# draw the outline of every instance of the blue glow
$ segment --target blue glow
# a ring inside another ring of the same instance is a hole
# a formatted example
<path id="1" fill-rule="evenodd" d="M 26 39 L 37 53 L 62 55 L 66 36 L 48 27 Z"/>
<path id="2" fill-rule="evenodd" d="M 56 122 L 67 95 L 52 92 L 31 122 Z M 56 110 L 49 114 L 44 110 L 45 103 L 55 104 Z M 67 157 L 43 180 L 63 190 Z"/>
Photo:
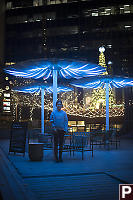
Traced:
<path id="1" fill-rule="evenodd" d="M 29 78 L 40 79 L 38 78 L 48 79 L 54 69 L 59 71 L 59 75 L 64 78 L 69 79 L 73 77 L 78 79 L 84 77 L 92 76 L 101 74 L 107 70 L 99 65 L 98 65 L 81 61 L 66 60 L 52 59 L 47 60 L 43 59 L 39 59 L 37 60 L 31 60 L 19 63 L 15 66 L 5 69 L 5 73 L 6 72 L 12 75 L 25 78 Z"/>
<path id="2" fill-rule="evenodd" d="M 105 75 L 101 75 L 99 76 L 84 78 L 77 80 L 74 81 L 70 84 L 77 87 L 86 88 L 96 88 L 103 87 L 103 88 L 105 87 L 105 83 L 109 83 L 109 87 L 111 88 L 116 87 L 114 88 L 119 88 L 129 86 L 133 86 L 133 79 L 131 78 L 115 76 Z"/>
<path id="3" fill-rule="evenodd" d="M 112 76 L 108 75 L 101 75 L 99 76 L 84 78 L 71 82 L 71 85 L 78 87 L 85 88 L 97 88 L 101 87 L 106 88 L 106 131 L 109 130 L 109 87 L 112 88 L 112 87 L 121 88 L 119 87 L 133 86 L 133 79 L 125 77 Z"/>
<path id="4" fill-rule="evenodd" d="M 53 92 L 53 87 L 50 83 L 50 85 L 46 84 L 48 85 L 41 84 L 43 85 L 38 84 L 40 85 L 32 86 L 28 86 L 16 87 L 12 89 L 15 91 L 25 93 L 37 93 L 39 94 L 41 90 L 41 88 L 45 89 L 46 92 L 51 93 Z M 73 90 L 73 89 L 72 87 L 62 86 L 58 86 L 57 91 L 58 93 L 63 92 L 68 92 Z"/>

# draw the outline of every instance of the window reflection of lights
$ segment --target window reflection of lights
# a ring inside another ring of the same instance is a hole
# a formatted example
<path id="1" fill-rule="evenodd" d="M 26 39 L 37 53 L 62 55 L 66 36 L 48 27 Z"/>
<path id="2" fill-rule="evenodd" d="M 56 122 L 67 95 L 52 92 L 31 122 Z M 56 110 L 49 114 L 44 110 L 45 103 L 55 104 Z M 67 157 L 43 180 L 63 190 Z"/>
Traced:
<path id="1" fill-rule="evenodd" d="M 110 43 L 108 46 L 107 44 L 107 48 L 112 48 L 112 45 Z"/>
<path id="2" fill-rule="evenodd" d="M 73 47 L 74 50 L 78 50 L 80 48 L 76 47 Z"/>
<path id="3" fill-rule="evenodd" d="M 107 13 L 103 11 L 104 12 L 100 12 L 100 15 L 106 15 Z"/>
<path id="4" fill-rule="evenodd" d="M 131 26 L 130 25 L 126 25 L 123 27 L 127 28 L 131 28 Z"/>
<path id="5" fill-rule="evenodd" d="M 96 13 L 92 13 L 92 16 L 98 16 L 98 12 Z"/>
<path id="6" fill-rule="evenodd" d="M 57 51 L 54 49 L 50 49 L 51 54 L 52 53 Z"/>
<path id="7" fill-rule="evenodd" d="M 130 11 L 128 11 L 124 10 L 124 13 L 130 13 Z"/>
<path id="8" fill-rule="evenodd" d="M 67 51 L 67 48 L 61 48 L 62 51 Z"/>
<path id="9" fill-rule="evenodd" d="M 112 8 L 109 8 L 105 9 L 105 11 L 110 11 L 111 9 Z"/>
<path id="10" fill-rule="evenodd" d="M 70 15 L 66 18 L 78 18 L 80 16 L 76 15 Z"/>
<path id="11" fill-rule="evenodd" d="M 121 61 L 127 62 L 129 60 L 125 58 L 126 59 L 124 59 Z"/>
<path id="12" fill-rule="evenodd" d="M 89 31 L 83 31 L 82 33 L 84 34 L 88 32 Z"/>

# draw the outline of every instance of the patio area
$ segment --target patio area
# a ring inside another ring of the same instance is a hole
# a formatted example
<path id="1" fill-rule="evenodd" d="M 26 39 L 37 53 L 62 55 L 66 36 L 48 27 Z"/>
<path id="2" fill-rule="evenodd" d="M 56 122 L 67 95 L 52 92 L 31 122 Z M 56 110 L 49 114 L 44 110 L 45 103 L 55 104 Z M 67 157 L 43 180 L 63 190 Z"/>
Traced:
<path id="1" fill-rule="evenodd" d="M 28 154 L 28 148 L 26 144 L 26 152 L 25 156 L 17 154 L 16 155 L 12 154 L 8 155 L 9 145 L 9 140 L 0 140 L 0 149 L 1 157 L 5 157 L 6 161 L 10 167 L 9 173 L 16 176 L 19 181 L 23 187 L 26 195 L 30 194 L 30 199 L 46 199 L 52 200 L 57 199 L 61 200 L 68 199 L 80 199 L 89 200 L 87 199 L 96 200 L 101 199 L 118 200 L 119 190 L 119 184 L 124 183 L 133 183 L 133 161 L 132 157 L 133 153 L 133 139 L 122 137 L 120 147 L 117 149 L 113 148 L 109 150 L 104 149 L 106 148 L 96 146 L 94 149 L 94 157 L 91 156 L 90 152 L 84 152 L 84 160 L 82 160 L 80 152 L 75 152 L 75 155 L 70 157 L 69 152 L 63 152 L 63 163 L 57 163 L 54 161 L 53 154 L 52 150 L 44 150 L 44 155 L 42 161 L 30 161 Z M 22 196 L 18 191 L 16 200 L 20 195 L 22 199 Z M 0 166 L 3 164 L 1 159 Z M 12 187 L 13 191 L 17 188 Z M 6 175 L 9 180 L 10 176 Z M 7 184 L 7 192 L 9 186 Z M 2 185 L 0 190 L 3 190 Z"/>

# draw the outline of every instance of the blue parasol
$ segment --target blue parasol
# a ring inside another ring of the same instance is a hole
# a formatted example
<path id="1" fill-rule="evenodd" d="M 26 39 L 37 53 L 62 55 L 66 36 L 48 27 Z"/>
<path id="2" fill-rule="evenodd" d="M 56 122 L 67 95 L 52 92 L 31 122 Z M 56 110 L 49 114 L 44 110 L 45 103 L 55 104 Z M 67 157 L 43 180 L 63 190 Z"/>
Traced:
<path id="1" fill-rule="evenodd" d="M 5 72 L 18 77 L 29 78 L 39 79 L 42 78 L 45 80 L 49 78 L 49 77 L 53 75 L 53 109 L 54 111 L 56 107 L 57 95 L 57 81 L 58 75 L 63 78 L 67 79 L 74 78 L 78 79 L 84 77 L 93 76 L 101 74 L 107 70 L 105 68 L 95 64 L 86 62 L 84 61 L 71 60 L 59 59 L 46 59 L 42 58 L 44 59 L 36 59 L 24 61 L 5 69 Z"/>
<path id="2" fill-rule="evenodd" d="M 133 78 L 123 77 L 117 76 L 105 75 L 101 75 L 99 76 L 84 78 L 71 82 L 71 85 L 82 88 L 97 88 L 101 87 L 106 88 L 106 130 L 109 130 L 109 88 L 114 88 L 112 87 L 119 88 L 129 86 L 133 86 Z"/>
<path id="3" fill-rule="evenodd" d="M 44 95 L 45 91 L 51 93 L 53 92 L 53 88 L 52 84 L 48 84 L 49 83 L 45 84 L 35 84 L 34 86 L 34 84 L 26 86 L 16 87 L 13 88 L 14 91 L 26 93 L 37 93 L 35 92 L 40 93 L 41 91 L 41 133 L 44 134 Z M 60 85 L 58 85 L 57 89 L 57 93 L 62 92 L 68 92 L 73 90 L 73 88 L 71 87 Z"/>

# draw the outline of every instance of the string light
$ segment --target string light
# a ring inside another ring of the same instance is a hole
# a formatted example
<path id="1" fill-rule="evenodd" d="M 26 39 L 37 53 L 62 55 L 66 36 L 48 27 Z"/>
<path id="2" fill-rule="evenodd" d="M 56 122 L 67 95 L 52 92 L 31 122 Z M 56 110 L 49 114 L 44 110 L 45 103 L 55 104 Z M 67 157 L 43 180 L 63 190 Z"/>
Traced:
<path id="1" fill-rule="evenodd" d="M 96 89 L 94 93 L 94 90 L 89 91 L 85 89 L 83 91 L 84 95 L 82 103 L 78 103 L 78 98 L 80 97 L 81 93 L 77 93 L 77 92 L 76 88 L 75 91 L 69 92 L 60 93 L 60 98 L 62 99 L 64 107 L 63 108 L 67 113 L 68 115 L 88 118 L 105 117 L 106 115 L 105 100 L 104 95 L 97 100 L 103 99 L 102 100 L 102 109 L 96 109 L 97 103 L 98 102 L 94 101 L 94 97 L 97 98 L 97 93 L 98 91 L 99 94 L 101 89 L 105 92 L 105 90 L 101 88 L 97 91 L 96 93 Z M 30 120 L 33 120 L 33 113 L 34 109 L 38 108 L 39 110 L 41 107 L 41 97 L 39 92 L 37 92 L 30 94 L 20 94 L 14 91 L 11 91 L 12 95 L 12 105 L 14 105 L 14 102 L 17 102 L 19 107 L 21 107 L 26 106 L 32 108 L 32 111 L 30 108 Z M 116 104 L 116 102 L 114 99 L 114 94 L 109 93 L 111 97 L 110 108 L 110 117 L 124 116 L 124 101 L 120 104 Z M 51 112 L 53 108 L 52 98 L 52 94 L 48 94 L 46 91 L 44 103 L 46 112 Z M 30 83 L 34 83 L 33 79 L 27 79 L 21 78 L 21 81 L 14 80 L 13 86 L 24 86 L 29 84 Z M 120 86 L 119 84 L 123 85 L 124 86 L 127 84 L 131 84 L 131 80 L 129 81 L 130 80 L 124 81 L 126 80 L 119 79 L 118 84 L 117 81 L 110 83 L 110 88 L 114 84 Z M 64 77 L 73 74 L 73 75 L 78 72 L 77 71 L 76 69 L 72 71 L 68 71 L 68 74 L 65 74 Z M 90 97 L 90 101 L 89 106 L 86 102 L 86 97 Z M 96 81 L 93 85 L 93 83 L 90 84 L 94 87 L 94 86 L 102 84 L 98 82 L 96 84 Z M 64 66 L 64 71 L 66 72 L 65 70 L 69 69 L 70 65 L 66 65 L 66 69 Z M 13 115 L 14 115 L 16 114 L 15 109 L 15 105 L 13 108 Z M 99 60 L 99 64 L 104 63 L 104 59 L 103 61 L 102 58 L 100 62 Z M 84 72 L 85 74 L 86 70 L 85 72 L 87 66 L 83 66 Z M 21 109 L 20 112 L 19 118 L 22 119 Z M 60 73 L 64 73 L 63 70 L 60 70 Z M 36 69 L 35 71 L 34 68 L 32 72 L 36 72 Z M 79 68 L 82 67 L 81 65 Z M 106 74 L 106 70 L 105 73 L 103 74 Z M 40 74 L 37 75 L 40 76 Z M 112 91 L 111 88 L 110 91 Z M 95 66 L 93 69 L 94 70 Z M 80 81 L 79 79 L 78 82 Z"/>
<path id="2" fill-rule="evenodd" d="M 74 91 L 70 92 L 64 93 L 61 93 L 60 98 L 62 99 L 63 103 L 63 110 L 65 110 L 66 111 L 68 115 L 73 116 L 89 118 L 105 117 L 106 115 L 106 109 L 104 105 L 104 103 L 102 109 L 94 109 L 96 108 L 96 104 L 92 103 L 92 101 L 90 102 L 90 106 L 87 106 L 85 102 L 85 96 L 83 99 L 83 105 L 77 102 L 75 102 L 74 95 Z M 40 109 L 41 107 L 41 97 L 40 95 L 32 94 L 25 94 L 27 95 L 20 94 L 16 92 L 12 91 L 12 97 L 14 101 L 14 98 L 18 99 L 18 103 L 19 107 L 27 106 L 28 107 L 32 107 L 32 112 L 33 114 L 33 110 L 36 108 Z M 124 116 L 124 101 L 123 103 L 118 105 L 114 104 L 112 108 L 111 106 L 110 113 L 110 117 Z M 52 100 L 52 94 L 50 94 L 46 93 L 44 102 L 45 108 L 48 112 L 52 111 L 53 107 Z M 80 92 L 77 96 L 77 99 L 80 95 Z M 30 114 L 30 118 L 31 120 L 31 116 Z M 33 120 L 33 115 L 32 118 Z M 21 102 L 20 100 L 21 98 Z M 22 119 L 22 116 L 21 117 Z"/>

